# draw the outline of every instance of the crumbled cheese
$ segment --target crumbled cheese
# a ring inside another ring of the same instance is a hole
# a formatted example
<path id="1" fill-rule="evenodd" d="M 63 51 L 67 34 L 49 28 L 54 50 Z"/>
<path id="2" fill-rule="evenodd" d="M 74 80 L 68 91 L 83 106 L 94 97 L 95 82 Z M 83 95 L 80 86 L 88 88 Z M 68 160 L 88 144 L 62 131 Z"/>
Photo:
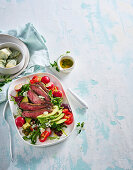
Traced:
<path id="1" fill-rule="evenodd" d="M 44 128 L 40 128 L 40 132 L 42 133 L 46 130 Z"/>
<path id="2" fill-rule="evenodd" d="M 39 97 L 39 98 L 44 99 L 46 97 L 40 96 Z"/>
<path id="3" fill-rule="evenodd" d="M 29 91 L 27 91 L 23 93 L 23 96 L 27 97 L 27 92 Z"/>
<path id="4" fill-rule="evenodd" d="M 33 123 L 32 128 L 35 128 L 37 126 L 34 124 Z"/>
<path id="5" fill-rule="evenodd" d="M 44 115 L 47 115 L 48 113 L 48 111 L 43 112 Z"/>
<path id="6" fill-rule="evenodd" d="M 51 127 L 50 121 L 47 123 L 45 123 L 46 127 Z"/>

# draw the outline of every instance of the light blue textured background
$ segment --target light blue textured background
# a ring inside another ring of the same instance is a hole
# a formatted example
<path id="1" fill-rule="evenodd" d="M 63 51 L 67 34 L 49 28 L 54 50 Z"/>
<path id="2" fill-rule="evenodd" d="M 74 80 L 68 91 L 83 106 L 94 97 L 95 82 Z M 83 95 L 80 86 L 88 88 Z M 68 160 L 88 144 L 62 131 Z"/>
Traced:
<path id="1" fill-rule="evenodd" d="M 45 37 L 51 60 L 55 60 L 58 56 L 68 50 L 70 50 L 76 61 L 76 67 L 70 74 L 63 79 L 63 83 L 68 87 L 70 87 L 81 97 L 88 103 L 89 109 L 86 111 L 80 107 L 73 99 L 73 104 L 76 121 L 85 121 L 85 130 L 79 135 L 75 132 L 63 143 L 47 148 L 34 148 L 23 143 L 20 139 L 15 129 L 9 107 L 7 113 L 7 118 L 12 128 L 13 152 L 15 158 L 14 163 L 10 163 L 8 133 L 7 128 L 1 114 L 0 125 L 0 170 L 11 169 L 16 170 L 21 169 L 42 170 L 46 169 L 51 170 L 90 170 L 110 170 L 133 169 L 133 93 L 133 0 L 46 0 L 30 1 L 22 0 L 0 0 L 0 29 L 7 29 L 15 28 L 29 22 L 33 23 L 37 30 Z M 3 104 L 0 104 L 0 111 L 3 107 Z"/>

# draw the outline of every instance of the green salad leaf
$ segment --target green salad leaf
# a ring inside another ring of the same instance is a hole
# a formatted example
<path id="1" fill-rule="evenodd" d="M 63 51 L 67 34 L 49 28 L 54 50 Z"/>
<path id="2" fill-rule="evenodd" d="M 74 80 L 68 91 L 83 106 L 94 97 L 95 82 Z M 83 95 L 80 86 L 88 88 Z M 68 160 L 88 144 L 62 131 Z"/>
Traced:
<path id="1" fill-rule="evenodd" d="M 59 97 L 53 97 L 52 92 L 52 90 L 50 90 L 48 94 L 50 98 L 52 103 L 55 105 L 57 105 L 60 109 L 61 103 L 62 105 L 63 98 Z"/>
<path id="2" fill-rule="evenodd" d="M 30 86 L 30 82 L 29 84 L 26 84 L 21 87 L 21 91 L 18 92 L 18 96 L 23 96 L 23 93 L 29 90 Z"/>

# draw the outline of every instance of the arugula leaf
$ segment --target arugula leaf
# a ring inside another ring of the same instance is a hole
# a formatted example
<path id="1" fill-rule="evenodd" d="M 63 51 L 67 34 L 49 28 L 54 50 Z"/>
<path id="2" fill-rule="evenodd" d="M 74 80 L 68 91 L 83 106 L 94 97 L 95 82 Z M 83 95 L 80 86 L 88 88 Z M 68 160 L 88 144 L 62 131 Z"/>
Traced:
<path id="1" fill-rule="evenodd" d="M 40 136 L 41 132 L 40 133 L 39 127 L 38 129 L 33 131 L 30 136 L 23 136 L 24 141 L 25 140 L 29 140 L 30 139 L 31 140 L 31 144 L 35 144 L 37 140 L 37 137 Z"/>
<path id="2" fill-rule="evenodd" d="M 63 127 L 67 128 L 67 126 L 62 123 L 63 124 L 56 124 L 55 122 L 51 125 L 51 129 L 55 130 L 56 131 L 61 131 Z"/>

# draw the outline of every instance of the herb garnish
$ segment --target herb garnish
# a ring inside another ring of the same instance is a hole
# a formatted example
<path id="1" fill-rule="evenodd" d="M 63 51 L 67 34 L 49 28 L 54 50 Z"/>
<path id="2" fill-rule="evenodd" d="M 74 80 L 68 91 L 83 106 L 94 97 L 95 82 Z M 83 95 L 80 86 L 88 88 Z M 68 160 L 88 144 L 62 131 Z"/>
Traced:
<path id="1" fill-rule="evenodd" d="M 6 76 L 5 74 L 4 76 L 0 76 L 1 79 L 5 79 L 1 82 L 0 81 L 0 86 L 1 87 L 2 87 L 7 83 L 13 80 L 9 78 L 11 77 L 8 75 Z M 0 91 L 1 93 L 2 90 L 0 87 Z"/>
<path id="2" fill-rule="evenodd" d="M 30 86 L 30 82 L 29 84 L 26 84 L 21 87 L 21 91 L 18 92 L 18 96 L 23 96 L 23 93 L 29 90 Z"/>
<path id="3" fill-rule="evenodd" d="M 50 90 L 48 94 L 50 98 L 52 103 L 55 105 L 57 105 L 60 109 L 61 104 L 63 99 L 60 97 L 53 97 L 52 92 L 52 90 Z"/>
<path id="4" fill-rule="evenodd" d="M 59 73 L 60 70 L 59 69 L 56 61 L 55 60 L 53 64 L 51 63 L 49 64 L 53 67 L 55 67 L 55 68 Z"/>
<path id="5" fill-rule="evenodd" d="M 76 127 L 78 128 L 78 134 L 80 134 L 83 129 L 85 123 L 84 122 L 80 123 L 81 122 L 77 123 Z"/>

